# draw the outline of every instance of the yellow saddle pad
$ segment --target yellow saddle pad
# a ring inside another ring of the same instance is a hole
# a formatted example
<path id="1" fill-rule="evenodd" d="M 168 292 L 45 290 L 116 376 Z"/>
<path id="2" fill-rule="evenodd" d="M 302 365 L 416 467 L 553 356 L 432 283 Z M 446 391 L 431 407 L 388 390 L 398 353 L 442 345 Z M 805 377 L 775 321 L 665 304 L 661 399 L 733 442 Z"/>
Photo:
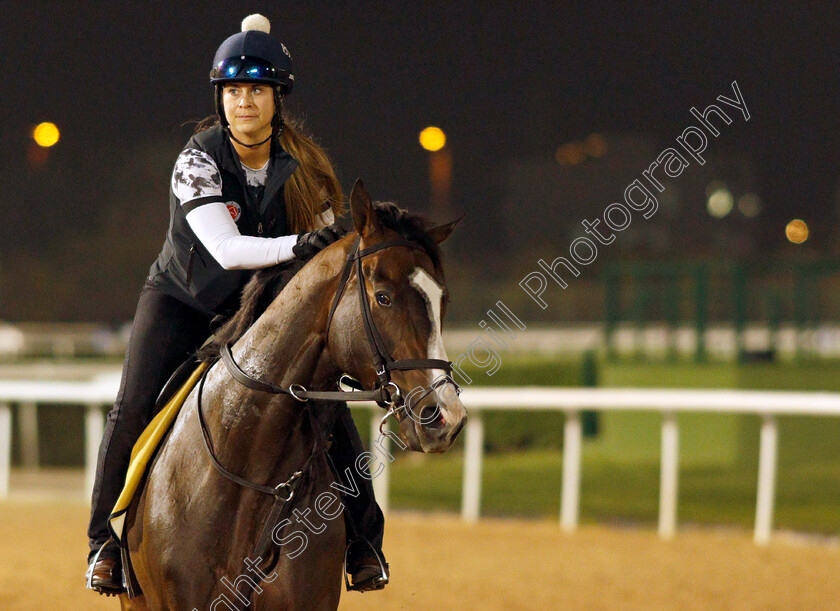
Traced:
<path id="1" fill-rule="evenodd" d="M 153 419 L 142 433 L 133 447 L 124 487 L 109 517 L 109 524 L 112 534 L 117 542 L 121 543 L 126 512 L 146 470 L 148 464 L 155 452 L 161 440 L 166 434 L 190 392 L 208 367 L 208 363 L 200 363 L 188 380 Z"/>

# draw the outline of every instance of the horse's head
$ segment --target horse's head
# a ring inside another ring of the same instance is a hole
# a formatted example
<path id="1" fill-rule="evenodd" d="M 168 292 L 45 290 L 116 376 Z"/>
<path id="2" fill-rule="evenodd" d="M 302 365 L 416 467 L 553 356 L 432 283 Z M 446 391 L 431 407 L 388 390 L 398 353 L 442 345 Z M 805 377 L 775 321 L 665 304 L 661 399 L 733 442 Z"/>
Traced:
<path id="1" fill-rule="evenodd" d="M 448 236 L 458 221 L 427 229 L 419 217 L 410 215 L 391 203 L 373 203 L 361 182 L 357 180 L 350 197 L 350 206 L 354 227 L 360 239 L 359 250 L 367 249 L 397 240 L 401 244 L 373 251 L 361 259 L 369 317 L 386 353 L 396 361 L 436 359 L 448 361 L 440 332 L 448 298 L 438 244 Z M 467 413 L 458 396 L 456 386 L 443 368 L 429 368 L 429 363 L 405 363 L 407 368 L 390 372 L 391 381 L 398 387 L 405 407 L 396 412 L 400 425 L 400 437 L 412 450 L 424 452 L 444 452 L 451 447 L 467 419 Z M 368 389 L 382 382 L 375 365 L 375 341 L 371 340 L 365 327 L 365 310 L 361 301 L 357 274 L 352 274 L 335 309 L 328 340 L 333 356 L 340 368 L 359 380 Z M 354 234 L 345 239 L 357 239 Z M 407 367 L 420 364 L 422 368 Z M 416 246 L 405 246 L 406 241 Z"/>

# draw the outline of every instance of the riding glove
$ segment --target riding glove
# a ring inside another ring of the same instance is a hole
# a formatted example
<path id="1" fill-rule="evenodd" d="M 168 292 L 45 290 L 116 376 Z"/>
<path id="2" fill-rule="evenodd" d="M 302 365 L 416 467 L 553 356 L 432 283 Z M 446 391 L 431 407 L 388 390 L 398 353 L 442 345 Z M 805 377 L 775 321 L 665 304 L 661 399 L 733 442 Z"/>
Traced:
<path id="1" fill-rule="evenodd" d="M 338 225 L 333 224 L 311 232 L 299 234 L 296 245 L 292 247 L 293 254 L 299 259 L 308 259 L 312 257 L 324 248 L 346 235 L 347 230 Z"/>

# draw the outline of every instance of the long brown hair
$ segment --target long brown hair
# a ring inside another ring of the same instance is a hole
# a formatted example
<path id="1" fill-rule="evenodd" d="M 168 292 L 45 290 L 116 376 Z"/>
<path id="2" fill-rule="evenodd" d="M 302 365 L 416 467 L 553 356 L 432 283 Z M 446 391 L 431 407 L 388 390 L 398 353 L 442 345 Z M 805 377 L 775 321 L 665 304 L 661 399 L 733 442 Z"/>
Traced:
<path id="1" fill-rule="evenodd" d="M 343 215 L 346 209 L 341 188 L 333 166 L 325 150 L 306 133 L 302 121 L 293 116 L 279 103 L 283 125 L 280 137 L 275 139 L 274 145 L 279 145 L 300 163 L 284 186 L 284 195 L 287 224 L 290 234 L 311 231 L 315 228 L 315 219 L 322 211 L 325 201 L 332 210 L 335 218 Z M 197 123 L 195 133 L 204 131 L 220 123 L 219 114 L 209 116 Z M 278 104 L 278 96 L 274 102 Z"/>
<path id="2" fill-rule="evenodd" d="M 345 209 L 341 187 L 332 164 L 325 150 L 321 147 L 304 131 L 302 122 L 292 117 L 282 109 L 283 127 L 279 140 L 280 146 L 299 162 L 299 166 L 284 185 L 284 195 L 286 207 L 287 225 L 293 232 L 311 231 L 314 227 L 316 215 L 321 214 L 324 202 L 328 203 L 336 219 L 343 214 Z"/>

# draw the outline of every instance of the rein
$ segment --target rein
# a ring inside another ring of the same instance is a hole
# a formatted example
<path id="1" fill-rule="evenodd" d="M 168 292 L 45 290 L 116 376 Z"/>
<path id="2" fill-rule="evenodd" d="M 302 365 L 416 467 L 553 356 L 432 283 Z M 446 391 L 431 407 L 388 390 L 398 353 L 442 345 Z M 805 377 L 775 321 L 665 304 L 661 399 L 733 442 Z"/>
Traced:
<path id="1" fill-rule="evenodd" d="M 323 448 L 322 436 L 315 424 L 311 410 L 307 410 L 312 430 L 315 438 L 311 452 L 301 468 L 293 473 L 287 480 L 273 487 L 254 483 L 233 473 L 224 467 L 216 457 L 203 414 L 201 398 L 206 375 L 206 370 L 200 379 L 197 395 L 197 408 L 199 423 L 205 448 L 213 465 L 220 474 L 239 485 L 274 497 L 274 502 L 265 521 L 262 531 L 251 557 L 263 559 L 263 566 L 271 548 L 273 528 L 279 523 L 284 509 L 293 498 L 298 485 L 316 457 Z M 267 570 L 271 570 L 274 564 L 273 560 Z"/>
<path id="2" fill-rule="evenodd" d="M 446 381 L 451 381 L 452 362 L 440 359 L 393 359 L 375 325 L 367 298 L 368 294 L 361 260 L 366 256 L 391 247 L 403 247 L 424 250 L 419 244 L 402 238 L 386 241 L 359 251 L 361 239 L 359 235 L 346 259 L 328 317 L 325 333 L 327 340 L 332 319 L 353 270 L 357 273 L 362 317 L 368 342 L 373 354 L 377 377 L 376 387 L 372 390 L 340 391 L 311 391 L 298 384 L 282 387 L 251 376 L 236 363 L 228 343 L 220 347 L 221 360 L 233 378 L 239 383 L 255 391 L 288 395 L 301 402 L 306 402 L 310 399 L 330 401 L 374 401 L 381 407 L 389 409 L 380 426 L 381 431 L 387 419 L 405 407 L 399 388 L 391 379 L 390 372 L 420 369 L 441 369 L 447 372 Z M 201 399 L 208 368 L 202 376 L 197 390 L 197 411 L 204 444 L 213 465 L 220 474 L 239 485 L 274 497 L 274 502 L 264 525 L 252 557 L 266 559 L 272 543 L 272 532 L 282 513 L 294 496 L 297 487 L 310 468 L 315 458 L 324 448 L 323 440 L 310 408 L 308 412 L 315 439 L 312 449 L 304 464 L 285 481 L 274 486 L 253 483 L 227 470 L 216 457 L 203 414 Z M 436 381 L 423 397 L 441 384 Z M 268 570 L 272 568 L 278 558 L 275 558 Z"/>

